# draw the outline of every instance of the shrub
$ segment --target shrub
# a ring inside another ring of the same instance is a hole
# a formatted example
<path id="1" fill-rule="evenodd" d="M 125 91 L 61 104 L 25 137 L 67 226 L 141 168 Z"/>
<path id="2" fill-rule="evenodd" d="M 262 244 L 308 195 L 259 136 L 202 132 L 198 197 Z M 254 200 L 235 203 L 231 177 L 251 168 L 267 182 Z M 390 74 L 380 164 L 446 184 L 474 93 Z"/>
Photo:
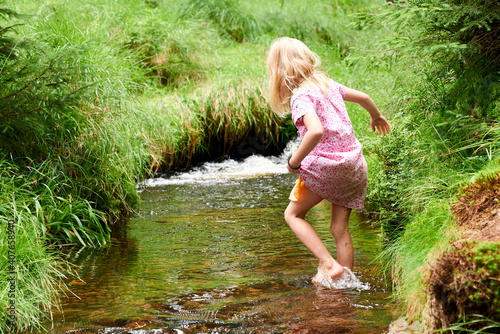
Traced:
<path id="1" fill-rule="evenodd" d="M 391 139 L 377 139 L 366 148 L 377 155 L 379 163 L 374 174 L 379 178 L 373 191 L 390 195 L 380 199 L 375 196 L 372 208 L 379 206 L 383 209 L 388 208 L 387 204 L 399 207 L 396 211 L 405 212 L 401 218 L 412 216 L 411 211 L 423 207 L 425 203 L 422 198 L 430 199 L 432 195 L 447 199 L 456 187 L 459 175 L 479 170 L 492 160 L 500 147 L 498 100 L 500 89 L 499 58 L 489 50 L 496 47 L 483 42 L 499 35 L 500 6 L 496 3 L 480 0 L 462 2 L 447 0 L 440 3 L 428 3 L 424 1 L 397 2 L 383 9 L 378 17 L 362 15 L 358 24 L 361 28 L 365 23 L 389 26 L 393 32 L 391 36 L 378 42 L 380 49 L 378 60 L 396 59 L 400 62 L 411 63 L 419 79 L 406 89 L 397 103 L 398 111 L 390 117 L 397 123 Z M 438 186 L 431 190 L 423 184 L 428 177 L 437 179 L 439 183 L 445 183 L 445 187 Z M 405 186 L 403 172 L 412 183 L 412 187 Z M 384 187 L 382 191 L 377 190 L 380 185 Z"/>

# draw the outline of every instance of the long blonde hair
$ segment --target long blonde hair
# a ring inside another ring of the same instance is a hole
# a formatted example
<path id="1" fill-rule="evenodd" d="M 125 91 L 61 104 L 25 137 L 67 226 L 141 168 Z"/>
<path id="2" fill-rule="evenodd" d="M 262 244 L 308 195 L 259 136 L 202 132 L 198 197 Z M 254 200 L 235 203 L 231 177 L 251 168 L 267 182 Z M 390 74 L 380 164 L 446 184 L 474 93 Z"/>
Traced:
<path id="1" fill-rule="evenodd" d="M 267 66 L 269 82 L 269 100 L 271 107 L 275 113 L 281 116 L 290 110 L 289 101 L 295 89 L 299 87 L 310 86 L 315 83 L 321 90 L 325 97 L 329 89 L 329 80 L 323 72 L 316 70 L 320 63 L 319 57 L 314 53 L 302 42 L 296 39 L 286 37 L 282 37 L 273 41 L 270 48 L 267 59 Z"/>

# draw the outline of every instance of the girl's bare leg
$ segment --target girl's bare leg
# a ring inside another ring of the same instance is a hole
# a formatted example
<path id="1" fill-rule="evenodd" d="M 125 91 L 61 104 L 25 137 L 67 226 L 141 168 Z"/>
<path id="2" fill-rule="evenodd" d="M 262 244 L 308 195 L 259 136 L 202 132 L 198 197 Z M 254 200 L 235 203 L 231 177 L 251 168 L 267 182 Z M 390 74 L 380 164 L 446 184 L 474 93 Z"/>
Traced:
<path id="1" fill-rule="evenodd" d="M 336 278 L 340 276 L 344 270 L 340 264 L 333 258 L 319 237 L 316 231 L 304 218 L 308 211 L 322 200 L 322 198 L 309 190 L 307 188 L 297 202 L 290 202 L 285 212 L 284 216 L 287 223 L 295 234 L 320 262 L 320 267 L 322 271 L 332 278 Z"/>
<path id="2" fill-rule="evenodd" d="M 337 260 L 339 264 L 352 270 L 353 266 L 353 246 L 350 233 L 348 228 L 349 218 L 352 209 L 343 207 L 332 203 L 332 215 L 330 228 L 336 243 L 337 253 Z"/>

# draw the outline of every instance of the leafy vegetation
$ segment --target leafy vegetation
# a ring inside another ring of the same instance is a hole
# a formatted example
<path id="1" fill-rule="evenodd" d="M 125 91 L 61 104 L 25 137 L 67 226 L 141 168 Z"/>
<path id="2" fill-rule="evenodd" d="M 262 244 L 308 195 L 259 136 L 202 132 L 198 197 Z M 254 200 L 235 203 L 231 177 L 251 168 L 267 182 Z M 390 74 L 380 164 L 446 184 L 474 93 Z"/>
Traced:
<path id="1" fill-rule="evenodd" d="M 64 223 L 60 225 L 60 230 L 53 234 L 50 240 L 56 239 L 59 235 L 68 233 L 73 238 L 81 238 L 84 243 L 94 243 L 105 242 L 108 235 L 86 226 L 77 229 L 73 227 L 68 229 L 69 221 L 77 218 L 69 215 L 84 215 L 89 217 L 85 223 L 101 225 L 101 221 L 87 215 L 92 209 L 86 202 L 78 201 L 69 202 L 69 198 L 51 197 L 54 187 L 60 187 L 49 171 L 43 170 L 44 166 L 37 170 L 31 170 L 27 178 L 20 173 L 19 166 L 3 158 L 0 162 L 1 171 L 0 176 L 0 243 L 1 247 L 0 280 L 7 283 L 1 285 L 0 296 L 0 305 L 3 311 L 0 332 L 9 332 L 7 321 L 7 311 L 11 304 L 11 298 L 7 297 L 12 286 L 15 294 L 14 305 L 18 321 L 18 328 L 22 329 L 28 324 L 39 325 L 41 320 L 40 314 L 50 314 L 52 307 L 59 307 L 58 291 L 63 291 L 67 288 L 62 278 L 75 274 L 69 264 L 61 260 L 55 248 L 41 241 L 48 237 L 45 226 L 45 222 L 53 226 L 57 219 Z M 15 250 L 14 264 L 15 270 L 11 271 L 10 264 L 7 256 L 10 244 L 8 240 L 14 242 Z M 46 201 L 63 201 L 63 205 L 55 205 Z M 13 235 L 9 233 L 7 227 L 12 222 Z M 53 212 L 64 206 L 64 213 Z M 10 285 L 12 274 L 15 278 L 15 285 Z"/>
<path id="2" fill-rule="evenodd" d="M 500 85 L 499 59 L 495 40 L 499 39 L 500 11 L 499 3 L 488 1 L 460 1 L 447 0 L 436 3 L 421 1 L 396 2 L 376 15 L 362 14 L 357 26 L 383 29 L 390 28 L 387 37 L 379 40 L 372 57 L 379 62 L 390 62 L 405 75 L 411 78 L 393 101 L 396 107 L 392 114 L 393 132 L 389 138 L 374 138 L 364 148 L 375 155 L 371 157 L 372 179 L 367 206 L 381 217 L 380 221 L 388 243 L 380 258 L 386 261 L 388 271 L 393 273 L 396 292 L 411 319 L 423 318 L 427 307 L 425 281 L 430 265 L 450 250 L 450 244 L 458 239 L 456 222 L 459 218 L 450 216 L 450 207 L 464 188 L 486 173 L 495 177 L 499 172 L 500 117 L 498 113 Z M 481 328 L 486 322 L 473 321 L 468 328 Z M 498 288 L 494 288 L 482 298 L 490 298 L 498 293 Z M 462 314 L 467 317 L 478 310 L 465 308 Z M 492 315 L 483 309 L 481 314 L 487 318 Z"/>
<path id="3" fill-rule="evenodd" d="M 272 39 L 285 35 L 303 40 L 322 58 L 324 70 L 334 79 L 350 87 L 367 92 L 390 117 L 393 132 L 384 138 L 369 133 L 367 114 L 356 105 L 349 105 L 350 115 L 368 161 L 370 178 L 366 209 L 377 217 L 388 242 L 382 257 L 393 276 L 397 294 L 413 318 L 422 317 L 425 300 L 422 267 L 447 250 L 455 238 L 455 222 L 448 209 L 461 189 L 484 173 L 498 174 L 500 137 L 500 78 L 498 41 L 500 9 L 497 2 L 482 0 L 429 2 L 413 0 L 375 7 L 369 0 L 316 1 L 152 0 L 113 1 L 7 0 L 0 9 L 0 170 L 1 181 L 0 202 L 3 217 L 17 221 L 20 231 L 35 230 L 18 235 L 18 247 L 32 247 L 34 253 L 19 256 L 18 265 L 36 276 L 17 287 L 27 297 L 19 304 L 19 328 L 28 328 L 57 303 L 54 292 L 60 288 L 61 266 L 51 252 L 51 245 L 78 244 L 98 247 L 107 244 L 113 221 L 131 212 L 140 203 L 134 184 L 143 178 L 200 161 L 221 159 L 228 155 L 278 151 L 296 132 L 289 119 L 277 119 L 266 104 L 265 54 Z M 243 151 L 237 146 L 250 136 L 260 139 L 258 147 Z M 6 267 L 6 247 L 2 248 L 0 268 Z M 6 289 L 2 289 L 0 304 L 7 305 Z"/>

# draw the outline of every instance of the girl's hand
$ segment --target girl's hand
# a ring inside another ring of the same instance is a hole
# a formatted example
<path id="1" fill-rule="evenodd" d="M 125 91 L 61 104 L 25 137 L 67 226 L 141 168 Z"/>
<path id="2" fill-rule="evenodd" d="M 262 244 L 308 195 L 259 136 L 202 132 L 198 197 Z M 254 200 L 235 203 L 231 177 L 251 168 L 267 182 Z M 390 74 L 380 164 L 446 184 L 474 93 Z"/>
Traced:
<path id="1" fill-rule="evenodd" d="M 377 131 L 379 135 L 381 135 L 380 134 L 384 136 L 390 132 L 390 126 L 384 116 L 381 115 L 375 118 L 372 117 L 370 120 L 370 124 L 373 131 Z"/>
<path id="2" fill-rule="evenodd" d="M 289 172 L 294 174 L 298 174 L 300 173 L 299 169 L 294 169 L 290 168 L 290 167 L 287 163 L 287 168 Z"/>
<path id="3" fill-rule="evenodd" d="M 292 157 L 291 156 L 288 160 L 287 164 L 287 168 L 289 172 L 295 174 L 299 174 L 301 164 L 300 162 L 296 168 L 294 164 L 293 166 L 290 161 L 291 159 L 292 161 Z"/>

